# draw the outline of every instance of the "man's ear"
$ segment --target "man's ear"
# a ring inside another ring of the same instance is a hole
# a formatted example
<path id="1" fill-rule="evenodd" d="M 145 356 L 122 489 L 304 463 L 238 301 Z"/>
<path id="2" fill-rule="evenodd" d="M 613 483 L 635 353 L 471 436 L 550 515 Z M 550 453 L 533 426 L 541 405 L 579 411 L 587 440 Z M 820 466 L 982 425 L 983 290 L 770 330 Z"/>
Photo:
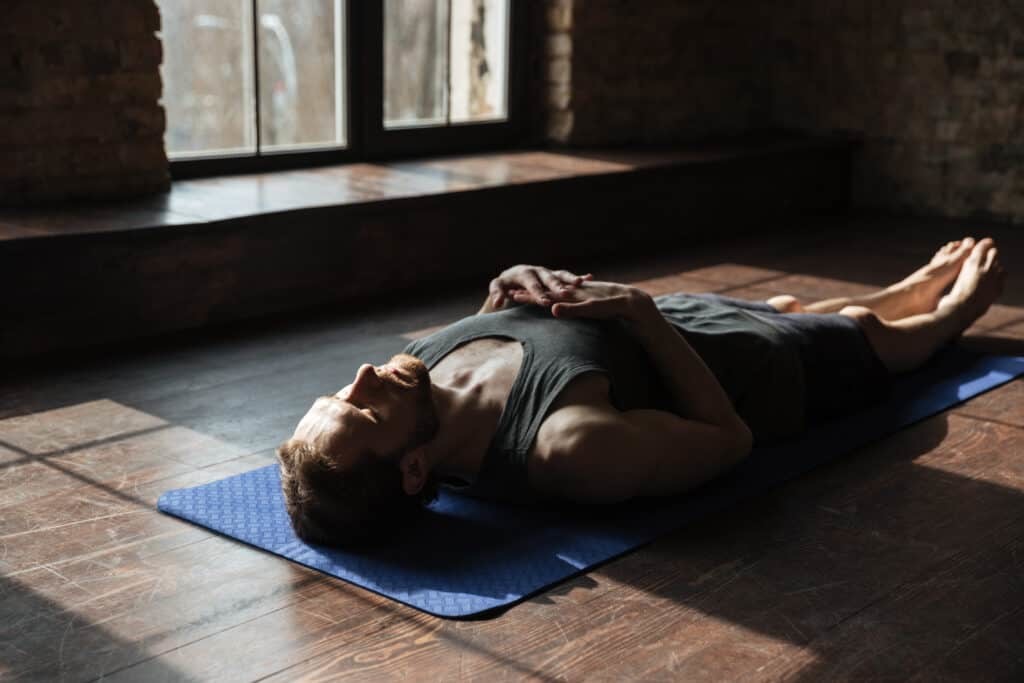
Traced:
<path id="1" fill-rule="evenodd" d="M 408 495 L 417 495 L 426 484 L 430 473 L 430 469 L 424 448 L 420 447 L 405 454 L 398 463 L 402 474 L 402 483 L 404 492 Z"/>

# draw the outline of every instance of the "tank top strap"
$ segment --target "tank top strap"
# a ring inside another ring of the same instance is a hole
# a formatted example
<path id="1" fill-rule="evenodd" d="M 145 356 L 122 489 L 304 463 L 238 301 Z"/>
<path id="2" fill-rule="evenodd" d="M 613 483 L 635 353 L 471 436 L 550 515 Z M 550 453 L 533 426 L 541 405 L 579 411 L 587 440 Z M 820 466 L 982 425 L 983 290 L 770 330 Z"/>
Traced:
<path id="1" fill-rule="evenodd" d="M 429 335 L 413 341 L 405 347 L 404 352 L 420 359 L 430 370 L 444 357 L 461 345 L 481 338 L 494 337 L 515 338 L 500 321 L 481 315 L 465 318 Z"/>

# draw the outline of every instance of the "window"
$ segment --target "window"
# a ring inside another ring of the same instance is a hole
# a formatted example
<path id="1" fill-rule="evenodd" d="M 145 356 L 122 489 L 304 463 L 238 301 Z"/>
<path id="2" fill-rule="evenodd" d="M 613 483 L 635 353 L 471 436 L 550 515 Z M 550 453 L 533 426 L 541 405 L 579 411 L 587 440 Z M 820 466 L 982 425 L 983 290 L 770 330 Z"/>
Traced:
<path id="1" fill-rule="evenodd" d="M 445 2 L 414 0 L 384 0 L 384 127 L 389 128 L 486 120 L 502 120 L 506 117 L 508 0 L 452 0 Z"/>
<path id="2" fill-rule="evenodd" d="M 521 40 L 521 0 L 156 0 L 162 14 L 164 105 L 167 116 L 166 144 L 175 177 L 337 162 L 355 159 L 499 147 L 516 140 L 517 41 Z"/>

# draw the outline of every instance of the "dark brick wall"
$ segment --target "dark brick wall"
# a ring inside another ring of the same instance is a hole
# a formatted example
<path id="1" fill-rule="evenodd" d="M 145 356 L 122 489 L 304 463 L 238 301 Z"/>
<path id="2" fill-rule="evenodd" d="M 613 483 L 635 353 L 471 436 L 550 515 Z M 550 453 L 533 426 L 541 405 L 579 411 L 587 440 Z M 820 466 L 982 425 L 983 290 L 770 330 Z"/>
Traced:
<path id="1" fill-rule="evenodd" d="M 855 206 L 896 212 L 1024 222 L 1024 3 L 1019 0 L 785 0 L 714 2 L 707 0 L 546 0 L 544 69 L 546 138 L 554 142 L 580 146 L 637 142 L 671 142 L 771 128 L 787 128 L 814 133 L 849 131 L 865 139 L 854 165 L 852 196 Z"/>
<path id="2" fill-rule="evenodd" d="M 0 23 L 0 160 L 0 206 L 61 199 L 126 197 L 164 190 L 169 186 L 168 165 L 163 145 L 164 111 L 158 103 L 161 93 L 160 64 L 163 52 L 157 35 L 159 16 L 154 0 L 8 0 L 3 3 L 3 19 Z"/>
<path id="3" fill-rule="evenodd" d="M 803 0 L 779 5 L 773 17 L 772 116 L 780 124 L 808 130 L 848 129 L 863 134 L 866 143 L 855 165 L 853 196 L 858 205 L 913 213 L 1024 222 L 1024 4 L 1018 0 L 983 0 L 978 2 L 894 0 Z"/>
<path id="4" fill-rule="evenodd" d="M 641 3 L 621 0 L 548 0 L 545 80 L 547 84 L 548 140 L 576 145 L 622 144 L 693 140 L 740 133 L 764 126 L 766 102 L 760 66 L 767 41 L 762 26 L 766 11 L 762 3 L 745 0 L 724 3 L 716 0 L 647 0 Z"/>

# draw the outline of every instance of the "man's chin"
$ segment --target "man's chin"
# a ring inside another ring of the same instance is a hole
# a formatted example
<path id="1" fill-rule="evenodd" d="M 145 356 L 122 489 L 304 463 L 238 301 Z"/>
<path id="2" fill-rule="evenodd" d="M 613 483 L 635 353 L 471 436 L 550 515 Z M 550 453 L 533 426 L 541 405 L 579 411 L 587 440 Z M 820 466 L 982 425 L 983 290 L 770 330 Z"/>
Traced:
<path id="1" fill-rule="evenodd" d="M 432 440 L 437 434 L 440 424 L 434 402 L 429 370 L 421 360 L 408 354 L 398 354 L 390 359 L 388 365 L 395 371 L 390 374 L 392 380 L 413 392 L 417 402 L 417 421 L 412 436 L 410 445 L 404 451 L 408 451 Z"/>
<path id="2" fill-rule="evenodd" d="M 412 388 L 429 382 L 429 370 L 421 360 L 408 354 L 397 354 L 390 359 L 387 364 L 393 371 L 393 378 L 404 387 Z"/>

